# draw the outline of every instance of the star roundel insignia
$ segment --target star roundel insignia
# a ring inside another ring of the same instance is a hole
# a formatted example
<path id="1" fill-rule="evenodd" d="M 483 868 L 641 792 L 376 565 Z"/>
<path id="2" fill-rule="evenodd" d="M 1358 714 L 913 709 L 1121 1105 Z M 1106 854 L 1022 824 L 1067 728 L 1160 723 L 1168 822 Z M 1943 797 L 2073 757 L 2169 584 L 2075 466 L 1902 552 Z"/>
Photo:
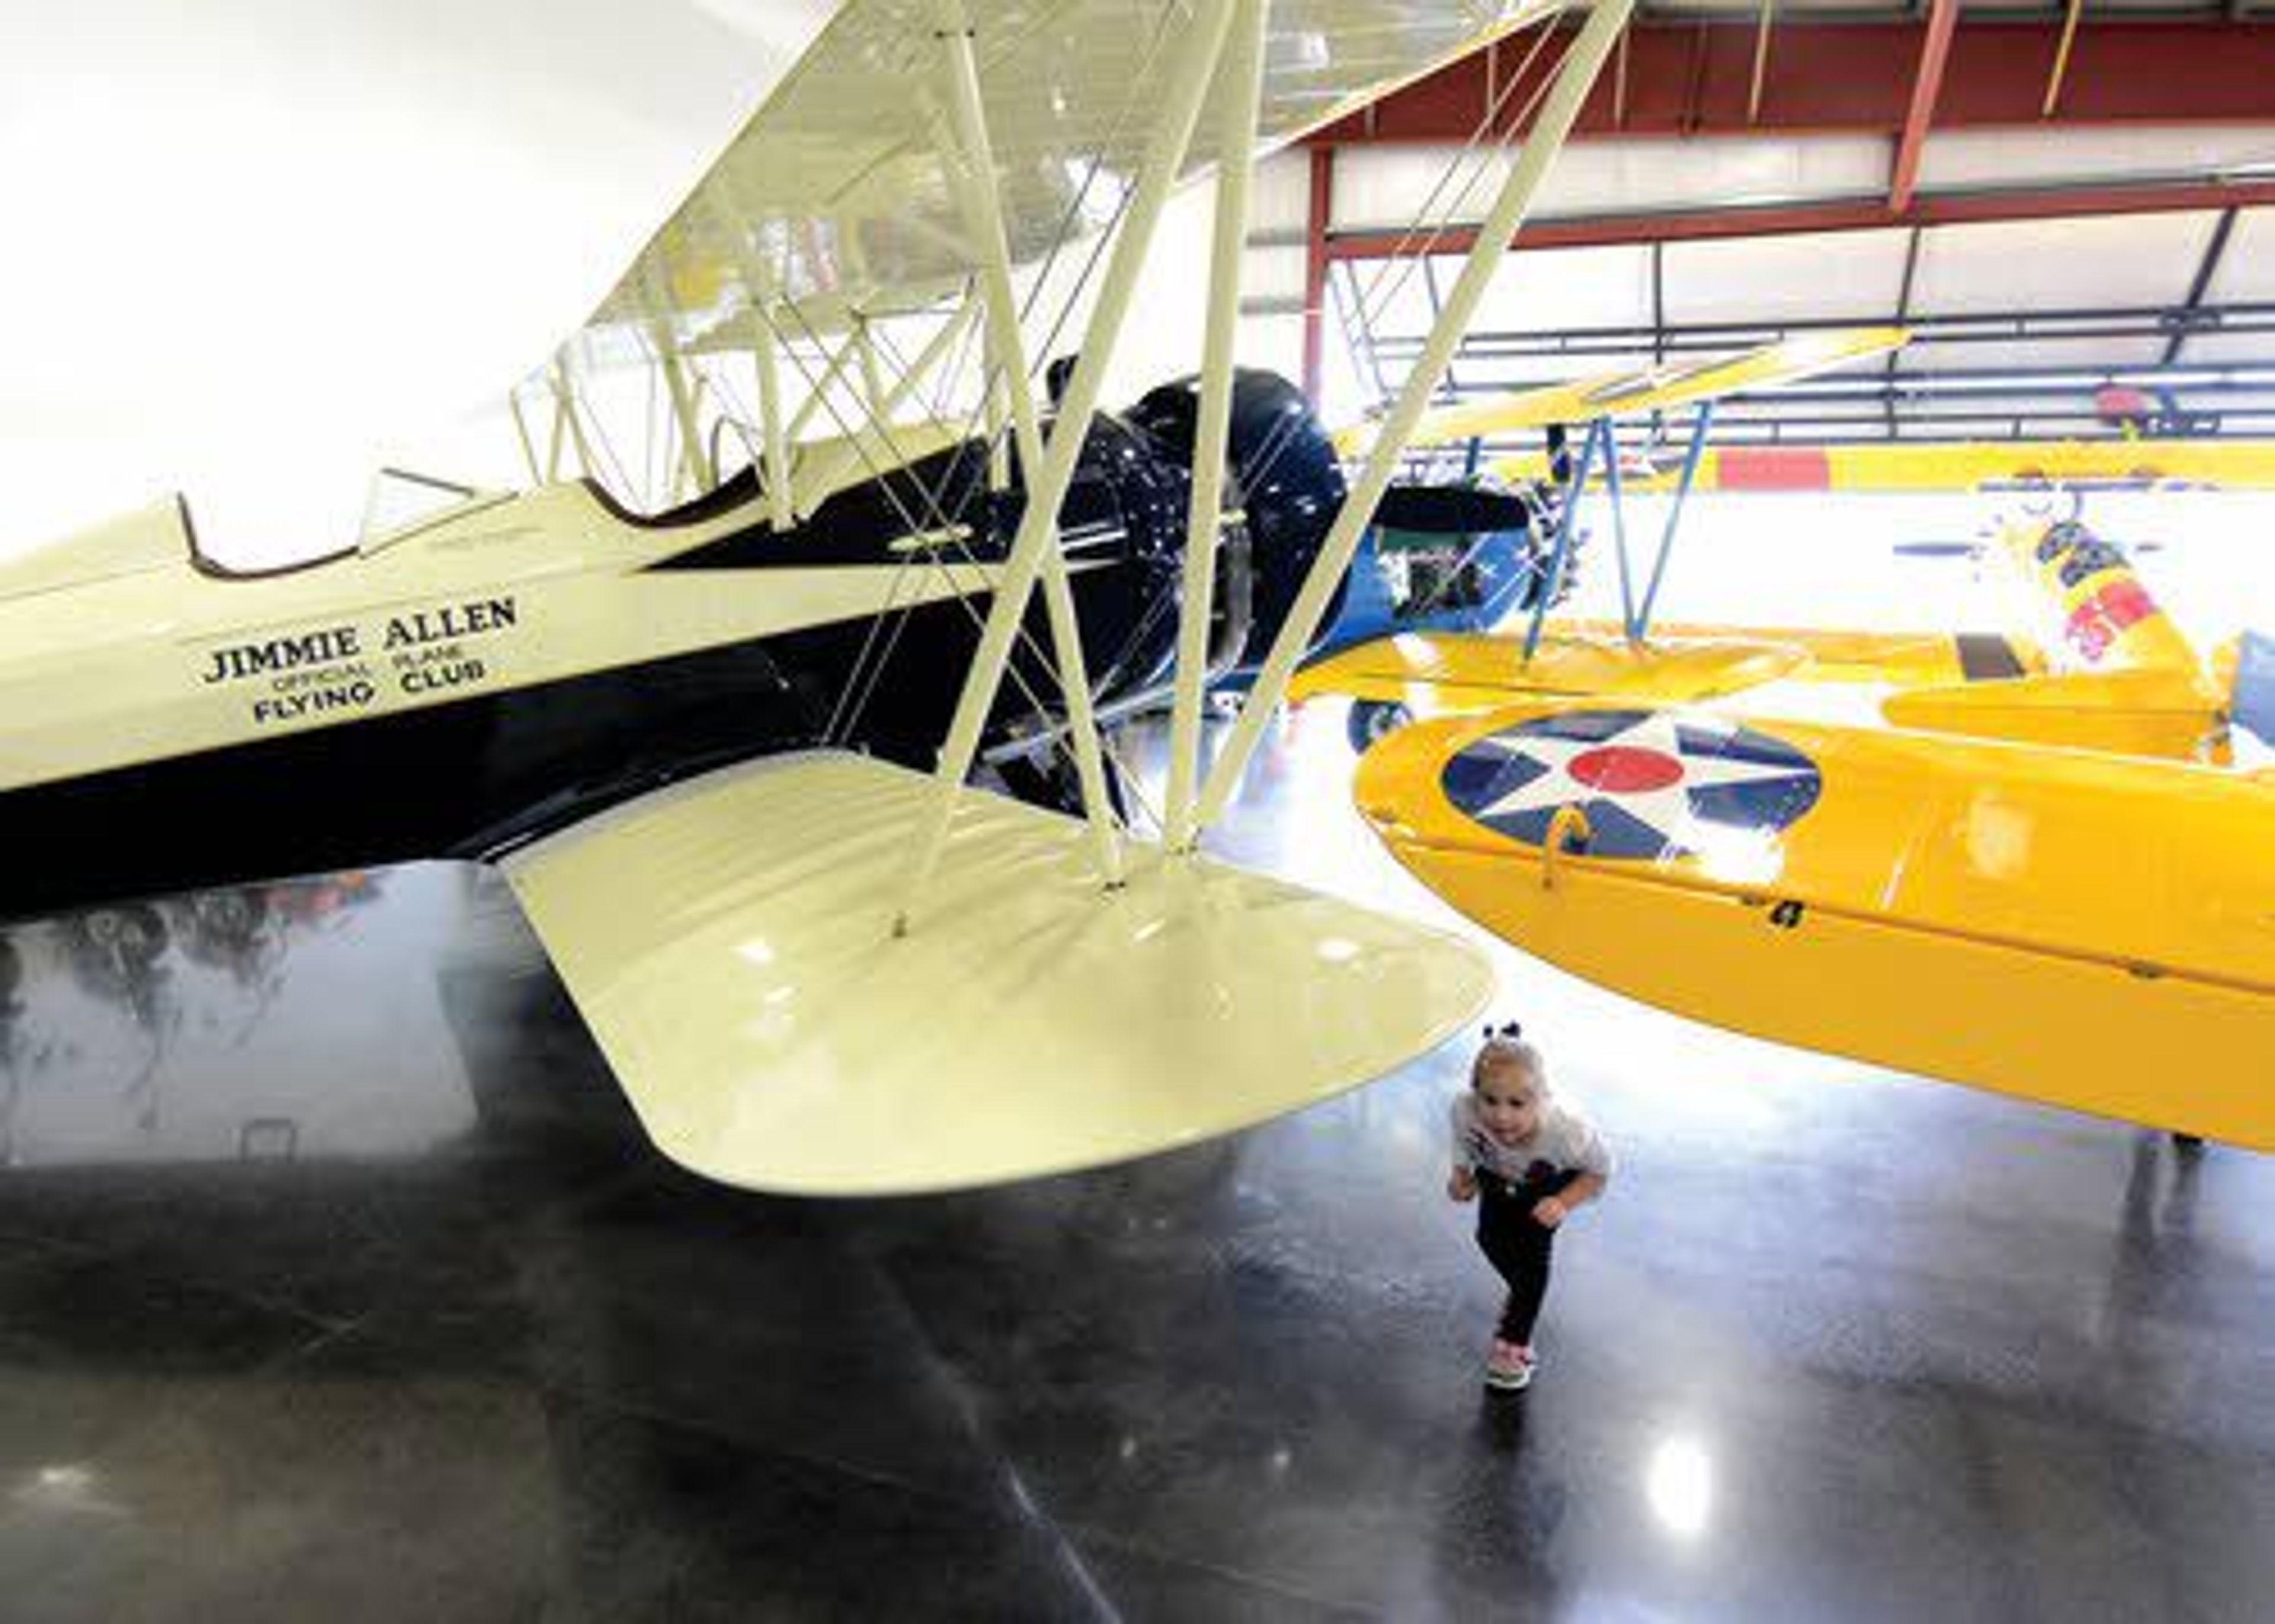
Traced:
<path id="1" fill-rule="evenodd" d="M 1590 826 L 1587 856 L 1655 859 L 1691 854 L 1709 827 L 1767 835 L 1784 829 L 1810 811 L 1821 793 L 1822 779 L 1813 761 L 1794 747 L 1758 731 L 1711 719 L 1641 710 L 1589 710 L 1538 718 L 1477 739 L 1450 758 L 1441 774 L 1442 790 L 1456 810 L 1508 838 L 1538 847 L 1560 809 L 1576 804 Z"/>

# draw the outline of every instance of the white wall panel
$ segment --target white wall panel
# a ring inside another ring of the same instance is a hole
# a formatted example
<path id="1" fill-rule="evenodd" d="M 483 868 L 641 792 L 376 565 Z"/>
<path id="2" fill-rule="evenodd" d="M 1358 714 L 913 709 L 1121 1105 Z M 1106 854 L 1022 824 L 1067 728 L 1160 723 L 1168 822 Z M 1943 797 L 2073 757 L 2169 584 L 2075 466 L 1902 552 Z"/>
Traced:
<path id="1" fill-rule="evenodd" d="M 1299 315 L 1243 316 L 1237 326 L 1235 345 L 1236 360 L 1242 366 L 1267 368 L 1300 383 L 1303 366 L 1303 321 Z"/>
<path id="2" fill-rule="evenodd" d="M 2202 333 L 2189 336 L 2181 356 L 2181 364 L 2251 366 L 2264 372 L 2275 374 L 2275 336 L 2264 332 L 2256 334 Z"/>
<path id="3" fill-rule="evenodd" d="M 1957 313 L 2004 309 L 2153 305 L 2181 302 L 2218 217 L 2215 212 L 2014 222 L 1936 228 L 1924 237 L 1914 288 L 1914 313 Z"/>
<path id="4" fill-rule="evenodd" d="M 1251 178 L 1249 228 L 1251 232 L 1305 230 L 1309 220 L 1309 155 L 1304 149 L 1288 147 L 1258 162 Z"/>
<path id="5" fill-rule="evenodd" d="M 1340 337 L 1342 322 L 1377 337 L 1418 337 L 1428 333 L 1434 321 L 1434 311 L 1419 260 L 1404 258 L 1397 260 L 1356 262 L 1331 271 L 1328 322 Z M 1349 295 L 1356 285 L 1359 303 L 1354 307 Z"/>
<path id="6" fill-rule="evenodd" d="M 2117 366 L 2152 364 L 2161 357 L 2165 342 L 2160 336 L 2129 339 L 2028 339 L 1965 343 L 1913 342 L 1901 351 L 1901 367 L 1907 372 L 1998 368 L 2074 368 L 2085 373 Z"/>
<path id="7" fill-rule="evenodd" d="M 1884 321 L 1898 306 L 1908 230 L 1893 230 L 1667 244 L 1665 252 L 1664 274 L 1667 320 L 1672 324 L 1786 321 L 1819 317 Z"/>
<path id="8" fill-rule="evenodd" d="M 2260 125 L 2086 129 L 1957 131 L 1931 134 L 1924 145 L 1918 183 L 1921 190 L 2203 175 L 2256 166 L 2275 166 L 2275 126 Z"/>
<path id="9" fill-rule="evenodd" d="M 1250 248 L 1244 253 L 1243 266 L 1243 297 L 1300 298 L 1304 293 L 1307 254 L 1301 246 L 1289 248 Z"/>
<path id="10" fill-rule="evenodd" d="M 1974 495 L 1703 492 L 1689 498 L 1659 612 L 1672 618 L 1859 628 L 2023 629 L 2016 601 L 1982 579 L 1964 558 L 1909 556 L 1897 549 L 1923 540 L 1969 540 L 1986 518 L 1985 504 Z M 2130 543 L 2161 543 L 2161 550 L 2139 561 L 2144 582 L 2190 636 L 2204 647 L 2256 621 L 2264 628 L 2275 599 L 2275 498 L 2263 493 L 2193 491 L 2096 495 L 2086 511 L 2095 527 Z M 1578 574 L 1574 614 L 1617 613 L 1620 605 L 1604 505 L 1597 498 L 1583 512 L 1598 538 Z M 1629 537 L 1656 538 L 1667 499 L 1631 497 Z"/>
<path id="11" fill-rule="evenodd" d="M 1331 317 L 1322 323 L 1321 384 L 1321 414 L 1330 425 L 1357 421 L 1369 408 L 1378 404 L 1378 394 L 1371 370 L 1362 376 L 1351 348 Z"/>
<path id="12" fill-rule="evenodd" d="M 1387 146 L 1339 149 L 1334 163 L 1331 217 L 1331 230 L 1399 229 L 1413 222 L 1425 202 L 1435 194 L 1450 165 L 1460 161 L 1459 183 L 1439 195 L 1432 214 L 1441 213 L 1448 199 L 1462 195 L 1461 186 L 1468 185 L 1466 217 L 1473 221 L 1485 212 L 1504 167 L 1496 155 L 1462 157 L 1460 148 L 1449 146 Z"/>
<path id="13" fill-rule="evenodd" d="M 1651 318 L 1649 249 L 1641 245 L 1526 251 L 1512 253 L 1503 261 L 1481 302 L 1472 330 L 1536 332 L 1648 324 Z M 1451 276 L 1441 270 L 1441 285 L 1451 286 Z M 1448 270 L 1458 271 L 1458 261 L 1447 261 Z"/>
<path id="14" fill-rule="evenodd" d="M 1878 137 L 1826 137 L 1771 141 L 1741 138 L 1687 140 L 1591 140 L 1575 143 L 1561 155 L 1543 187 L 1535 212 L 1539 218 L 1670 211 L 1874 194 L 1886 190 L 1890 145 Z M 1457 147 L 1350 147 L 1337 154 L 1332 226 L 1338 230 L 1395 229 L 1412 222 L 1462 152 Z M 1467 195 L 1453 217 L 1473 222 L 1489 207 L 1508 164 L 1501 154 L 1491 153 L 1467 159 L 1439 200 Z"/>
<path id="15" fill-rule="evenodd" d="M 2209 303 L 2275 302 L 2275 208 L 2243 210 L 2238 216 L 2220 262 L 2206 293 Z"/>
<path id="16" fill-rule="evenodd" d="M 1485 390 L 1518 388 L 1636 368 L 1651 364 L 1655 357 L 1649 349 L 1631 351 L 1608 351 L 1579 356 L 1550 354 L 1501 357 L 1462 357 L 1453 369 L 1465 389 Z"/>
<path id="17" fill-rule="evenodd" d="M 1544 217 L 1671 211 L 1786 202 L 1881 193 L 1887 183 L 1890 146 L 1883 138 L 1870 136 L 1762 140 L 1752 138 L 1585 141 L 1572 145 L 1561 155 L 1545 191 L 1539 211 Z"/>

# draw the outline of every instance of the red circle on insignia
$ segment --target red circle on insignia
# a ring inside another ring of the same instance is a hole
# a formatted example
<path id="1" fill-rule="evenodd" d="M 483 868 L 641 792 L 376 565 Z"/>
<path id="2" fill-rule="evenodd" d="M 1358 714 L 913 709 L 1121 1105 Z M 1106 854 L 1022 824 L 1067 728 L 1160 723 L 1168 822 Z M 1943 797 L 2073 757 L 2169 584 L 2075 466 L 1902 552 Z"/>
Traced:
<path id="1" fill-rule="evenodd" d="M 1583 752 L 1571 759 L 1566 769 L 1570 777 L 1587 787 L 1614 794 L 1647 792 L 1666 788 L 1682 780 L 1683 769 L 1678 759 L 1659 751 L 1618 745 L 1609 745 Z"/>

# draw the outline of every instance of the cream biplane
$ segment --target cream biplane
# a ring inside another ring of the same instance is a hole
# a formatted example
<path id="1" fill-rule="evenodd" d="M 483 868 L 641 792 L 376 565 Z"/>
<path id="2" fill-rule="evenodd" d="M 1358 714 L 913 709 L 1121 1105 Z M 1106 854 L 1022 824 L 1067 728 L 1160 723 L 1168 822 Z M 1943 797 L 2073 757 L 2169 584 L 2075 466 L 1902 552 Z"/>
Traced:
<path id="1" fill-rule="evenodd" d="M 442 856 L 498 862 L 657 1146 L 692 1170 L 743 1187 L 830 1193 L 926 1190 L 1082 1167 L 1227 1131 L 1375 1076 L 1456 1031 L 1490 992 L 1485 960 L 1456 938 L 1237 871 L 1200 855 L 1443 366 L 1426 366 L 1349 487 L 1316 422 L 1286 387 L 1232 367 L 1247 179 L 1256 152 L 1492 37 L 1557 19 L 1552 5 L 1368 1 L 850 0 L 818 6 L 793 65 L 534 387 L 554 403 L 548 448 L 524 430 L 533 487 L 519 493 L 447 487 L 429 510 L 294 568 L 235 574 L 200 548 L 193 491 L 0 566 L 0 830 L 11 856 L 0 914 L 336 865 Z M 1220 174 L 1200 373 L 1116 419 L 1097 411 L 1157 224 L 1176 184 L 1211 165 Z M 1625 21 L 1628 0 L 1605 0 L 1575 32 L 1437 339 L 1449 351 Z M 682 502 L 644 512 L 608 488 L 584 363 L 612 345 L 646 354 Z M 1160 683 L 1174 691 L 1173 759 L 1160 842 L 1135 839 L 1117 818 L 1100 715 Z M 1092 261 L 1079 344 L 1038 404 L 1049 309 L 1022 313 L 1020 276 L 1104 215 L 1116 229 Z M 1257 689 L 1206 781 L 1197 744 L 1203 684 L 1213 663 L 1252 652 Z M 1077 816 L 966 786 L 982 755 L 1030 768 Z M 903 408 L 974 349 L 981 362 L 964 404 L 911 423 Z M 929 336 L 904 368 L 881 336 L 912 312 Z M 748 366 L 756 412 L 722 410 L 725 363 Z M 826 438 L 802 433 L 850 393 L 863 415 Z M 785 372 L 827 356 L 801 409 Z M 551 478 L 571 449 L 586 478 Z M 910 1116 L 913 1091 L 949 1107 Z"/>

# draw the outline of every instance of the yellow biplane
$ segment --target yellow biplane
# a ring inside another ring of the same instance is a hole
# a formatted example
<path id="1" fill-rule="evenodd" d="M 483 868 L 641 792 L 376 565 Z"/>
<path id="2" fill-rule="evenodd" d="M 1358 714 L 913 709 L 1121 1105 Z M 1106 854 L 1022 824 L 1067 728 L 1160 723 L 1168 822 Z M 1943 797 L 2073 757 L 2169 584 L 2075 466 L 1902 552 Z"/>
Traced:
<path id="1" fill-rule="evenodd" d="M 1459 938 L 1238 871 L 1199 854 L 1443 367 L 1425 366 L 1351 488 L 1294 391 L 1232 366 L 1248 181 L 1256 154 L 1515 28 L 1556 25 L 1555 4 L 1223 0 L 1136 7 L 1117 0 L 805 0 L 784 7 L 700 7 L 704 26 L 774 53 L 762 102 L 623 275 L 581 295 L 590 317 L 516 397 L 548 403 L 549 427 L 518 417 L 532 488 L 426 480 L 419 511 L 303 537 L 292 566 L 249 570 L 215 555 L 193 489 L 0 566 L 0 917 L 308 868 L 442 856 L 497 862 L 657 1145 L 697 1173 L 741 1187 L 835 1194 L 940 1188 L 1091 1165 L 1227 1131 L 1352 1085 L 1444 1040 L 1490 993 L 1485 959 Z M 223 121 L 280 80 L 299 90 L 269 139 L 224 151 L 272 183 L 250 208 L 222 168 L 182 176 L 223 190 L 179 237 L 277 311 L 330 276 L 400 249 L 438 327 L 513 244 L 511 211 L 448 205 L 389 167 L 462 133 L 449 117 L 395 121 L 350 162 L 320 158 L 325 131 L 373 121 L 320 94 L 339 42 L 283 14 L 249 55 L 246 98 L 195 97 Z M 1208 169 L 1219 172 L 1200 374 L 1119 417 L 1098 410 L 1171 191 Z M 1449 352 L 1625 24 L 1630 0 L 1602 0 L 1573 35 L 1432 343 Z M 1175 746 L 1160 842 L 1133 838 L 1115 814 L 1100 716 L 1156 681 L 1174 682 Z M 327 276 L 231 253 L 230 221 L 325 219 L 333 190 L 358 192 L 354 237 L 326 243 Z M 338 412 L 267 402 L 283 430 L 373 430 L 384 349 L 359 373 L 337 311 Z M 1258 688 L 1206 782 L 1198 736 L 1207 672 L 1253 640 Z M 599 428 L 608 365 L 627 356 L 658 410 L 647 457 L 616 454 Z M 967 785 L 983 758 L 1039 748 L 1073 791 L 1039 806 Z M 215 385 L 308 360 L 226 325 Z M 52 160 L 168 154 L 166 127 L 49 142 Z M 634 504 L 623 465 L 670 469 L 666 499 Z M 101 306 L 137 364 L 143 299 Z M 1077 347 L 1045 370 L 1052 323 L 1076 316 Z M 903 366 L 889 335 L 913 315 L 922 351 Z M 71 389 L 10 421 L 67 417 Z M 147 273 L 149 222 L 118 256 Z M 98 177 L 108 208 L 140 170 Z M 1059 251 L 1110 223 L 1100 253 Z M 1040 297 L 1053 263 L 1079 285 Z M 81 352 L 66 387 L 109 366 Z M 185 434 L 231 412 L 185 412 Z M 373 225 L 381 192 L 405 213 Z"/>
<path id="2" fill-rule="evenodd" d="M 1346 641 L 1308 661 L 1290 690 L 1296 701 L 1334 693 L 1352 700 L 1351 739 L 1359 749 L 1415 715 L 1476 709 L 1521 699 L 1614 699 L 1678 704 L 1720 699 L 1783 679 L 1890 690 L 1880 710 L 1899 725 L 2226 764 L 2232 647 L 2203 660 L 2155 603 L 2122 550 L 2078 523 L 2085 493 L 2111 487 L 2149 488 L 2183 478 L 2261 483 L 2273 467 L 2264 447 L 2118 442 L 2106 446 L 1755 448 L 1717 453 L 1707 442 L 1717 404 L 1730 396 L 1788 384 L 1901 347 L 1908 336 L 1898 328 L 1819 330 L 1725 358 L 1534 388 L 1440 409 L 1424 416 L 1411 443 L 1426 447 L 1526 429 L 1586 426 L 1576 465 L 1562 452 L 1503 458 L 1494 473 L 1561 495 L 1543 503 L 1554 533 L 1530 562 L 1535 579 L 1518 594 L 1530 619 L 1523 632 L 1412 631 Z M 2025 631 L 1897 632 L 1654 621 L 1653 613 L 1687 499 L 1705 471 L 1722 470 L 1721 486 L 1753 490 L 1831 488 L 1837 457 L 1854 479 L 1920 482 L 1981 473 L 1980 489 L 2019 498 L 1983 542 L 1900 549 L 1967 552 L 2000 570 L 2044 622 Z M 1547 619 L 1568 592 L 1577 547 L 1576 515 L 1591 476 L 1604 485 L 1623 612 L 1618 622 Z M 1621 451 L 1616 419 L 1689 405 L 1696 412 L 1679 472 L 1630 466 Z M 1665 529 L 1646 577 L 1629 559 L 1623 495 L 1644 486 L 1672 493 Z M 1370 442 L 1364 426 L 1336 436 L 1346 455 Z M 1729 474 L 1727 458 L 1744 457 L 1747 474 Z M 2069 519 L 2048 517 L 2066 500 Z"/>
<path id="3" fill-rule="evenodd" d="M 1427 447 L 1529 428 L 1585 428 L 1579 454 L 1556 480 L 1562 495 L 1547 505 L 1553 527 L 1523 606 L 1531 615 L 1523 632 L 1411 631 L 1334 647 L 1305 665 L 1290 692 L 1297 701 L 1333 693 L 1353 700 L 1353 741 L 1363 745 L 1414 714 L 1473 708 L 1528 698 L 1622 697 L 1683 703 L 1730 694 L 1787 676 L 1908 686 L 1953 684 L 2036 669 L 2036 651 L 2001 636 L 1900 634 L 1654 624 L 1653 616 L 1692 479 L 1706 448 L 1716 404 L 1731 396 L 1789 383 L 1892 351 L 1908 337 L 1901 328 L 1861 328 L 1817 332 L 1706 361 L 1621 372 L 1441 408 L 1425 416 L 1411 443 Z M 1619 418 L 1687 407 L 1695 412 L 1688 450 L 1658 548 L 1646 573 L 1628 556 L 1623 494 L 1626 474 L 1614 424 Z M 1605 485 L 1624 613 L 1616 626 L 1576 622 L 1552 627 L 1546 616 L 1568 592 L 1578 541 L 1577 516 L 1591 477 Z M 1338 434 L 1339 449 L 1350 455 L 1372 443 L 1364 427 Z"/>
<path id="4" fill-rule="evenodd" d="M 2160 609 L 2121 551 L 2057 508 L 2074 494 L 2037 476 L 1978 553 L 2014 576 L 2047 622 L 2035 638 L 1651 626 L 1668 540 L 1639 593 L 1626 554 L 1615 414 L 1697 402 L 1667 533 L 1700 466 L 1715 397 L 1889 351 L 1901 331 L 1832 332 L 1693 367 L 1539 389 L 1432 413 L 1422 432 L 1447 439 L 1552 425 L 1588 425 L 1576 470 L 1515 465 L 1563 477 L 1555 542 L 1524 633 L 1392 637 L 1337 652 L 1304 672 L 1296 694 L 1343 693 L 1380 719 L 1357 780 L 1360 811 L 1401 863 L 1467 915 L 1532 953 L 1617 991 L 1736 1030 L 2077 1108 L 2266 1148 L 2275 1140 L 2275 774 L 2229 773 L 2231 723 L 2269 728 L 2264 645 L 2251 638 L 2204 661 Z M 1578 498 L 1599 471 L 1610 497 L 1623 618 L 1543 636 L 1569 569 Z M 1743 714 L 1740 695 L 1772 680 L 1802 676 L 1878 687 L 1886 727 L 1805 724 Z M 1480 713 L 1399 726 L 1411 711 Z"/>
<path id="5" fill-rule="evenodd" d="M 2121 552 L 2075 521 L 2037 512 L 2005 524 L 1989 550 L 2025 576 L 2053 611 L 2044 670 L 1895 691 L 1881 703 L 1889 728 L 1809 724 L 1622 697 L 1507 707 L 1402 729 L 1369 751 L 1356 785 L 1361 812 L 1399 860 L 1455 907 L 1528 951 L 1624 993 L 1739 1031 L 2194 1136 L 2275 1149 L 2275 772 L 2228 771 L 2230 729 L 2275 732 L 2275 692 L 2264 640 L 2247 636 L 2226 653 L 2227 689 L 2158 608 Z"/>

